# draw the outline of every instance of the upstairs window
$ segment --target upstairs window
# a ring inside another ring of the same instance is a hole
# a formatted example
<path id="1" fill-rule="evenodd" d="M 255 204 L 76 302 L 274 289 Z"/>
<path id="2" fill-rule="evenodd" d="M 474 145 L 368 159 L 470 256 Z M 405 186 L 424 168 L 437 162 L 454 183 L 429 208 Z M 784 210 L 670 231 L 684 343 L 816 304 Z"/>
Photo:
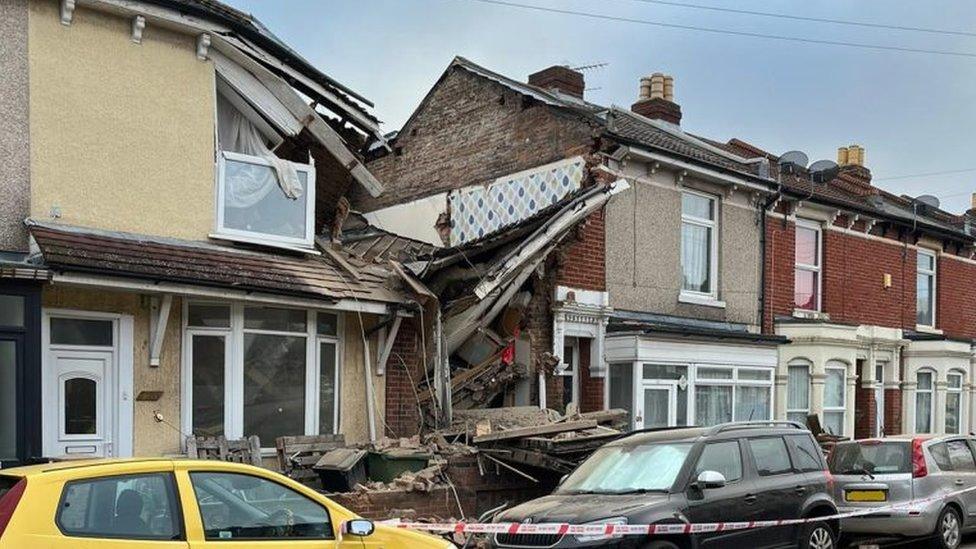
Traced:
<path id="1" fill-rule="evenodd" d="M 716 237 L 717 229 L 716 212 L 717 200 L 711 196 L 686 190 L 682 195 L 681 262 L 682 284 L 681 288 L 683 293 L 713 297 L 717 297 L 716 286 L 717 252 Z"/>
<path id="2" fill-rule="evenodd" d="M 936 255 L 931 251 L 919 249 L 917 257 L 917 322 L 918 326 L 935 327 L 935 305 L 936 283 Z"/>
<path id="3" fill-rule="evenodd" d="M 271 150 L 282 139 L 230 89 L 222 88 L 217 100 L 217 117 L 218 133 L 216 223 L 216 235 L 224 238 L 279 246 L 312 248 L 314 241 L 314 212 L 315 172 L 312 165 L 292 162 L 278 157 Z M 243 111 L 251 112 L 248 117 Z"/>
<path id="4" fill-rule="evenodd" d="M 821 245 L 821 231 L 820 226 L 814 223 L 798 221 L 795 232 L 795 297 L 794 304 L 796 308 L 809 311 L 821 311 L 821 262 L 822 258 Z"/>

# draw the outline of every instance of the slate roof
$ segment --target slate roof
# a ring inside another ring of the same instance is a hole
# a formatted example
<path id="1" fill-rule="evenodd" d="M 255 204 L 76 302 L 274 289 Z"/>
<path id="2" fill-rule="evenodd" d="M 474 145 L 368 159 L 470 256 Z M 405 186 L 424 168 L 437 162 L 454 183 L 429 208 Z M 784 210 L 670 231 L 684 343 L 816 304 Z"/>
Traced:
<path id="1" fill-rule="evenodd" d="M 353 276 L 327 254 L 316 256 L 247 250 L 210 243 L 75 227 L 28 221 L 28 229 L 39 250 L 43 264 L 54 271 L 90 273 L 253 291 L 333 301 L 345 299 L 392 303 L 405 302 L 406 298 L 399 288 L 400 281 L 392 271 L 377 265 L 354 264 L 359 276 Z"/>

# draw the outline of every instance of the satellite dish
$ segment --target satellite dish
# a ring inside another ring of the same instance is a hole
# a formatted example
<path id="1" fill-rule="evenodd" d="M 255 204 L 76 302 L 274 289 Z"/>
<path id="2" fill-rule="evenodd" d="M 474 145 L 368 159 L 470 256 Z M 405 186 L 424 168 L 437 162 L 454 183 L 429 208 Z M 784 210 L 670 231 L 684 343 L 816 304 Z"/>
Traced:
<path id="1" fill-rule="evenodd" d="M 830 160 L 819 160 L 810 165 L 808 169 L 810 173 L 811 181 L 816 184 L 823 184 L 834 179 L 840 170 L 838 164 Z"/>
<path id="2" fill-rule="evenodd" d="M 778 163 L 781 171 L 786 173 L 793 174 L 806 167 L 808 160 L 808 158 L 806 154 L 800 151 L 789 151 L 780 156 Z"/>
<path id="3" fill-rule="evenodd" d="M 923 195 L 916 198 L 915 199 L 916 202 L 930 208 L 937 209 L 940 207 L 940 201 L 937 197 L 930 195 Z"/>
<path id="4" fill-rule="evenodd" d="M 801 151 L 794 150 L 785 153 L 780 157 L 779 162 L 781 166 L 789 164 L 803 168 L 807 167 L 808 160 L 808 156 Z"/>

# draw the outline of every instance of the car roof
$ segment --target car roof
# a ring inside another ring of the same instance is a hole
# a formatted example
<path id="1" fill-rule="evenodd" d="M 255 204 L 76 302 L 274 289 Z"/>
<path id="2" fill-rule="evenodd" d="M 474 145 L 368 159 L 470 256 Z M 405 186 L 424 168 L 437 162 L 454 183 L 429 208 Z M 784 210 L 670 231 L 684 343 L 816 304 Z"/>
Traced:
<path id="1" fill-rule="evenodd" d="M 6 469 L 0 469 L 0 476 L 30 477 L 47 473 L 64 472 L 73 470 L 84 471 L 105 468 L 117 468 L 120 474 L 126 473 L 130 469 L 137 469 L 147 465 L 158 464 L 165 467 L 188 466 L 195 466 L 209 469 L 238 470 L 246 469 L 252 467 L 244 464 L 212 460 L 196 460 L 184 458 L 96 458 L 94 459 L 69 459 L 47 463 L 43 463 Z"/>
<path id="2" fill-rule="evenodd" d="M 658 428 L 637 431 L 608 444 L 608 446 L 628 446 L 664 442 L 693 442 L 705 438 L 709 440 L 718 440 L 738 438 L 745 436 L 756 436 L 809 434 L 808 430 L 802 428 L 797 425 L 784 422 L 731 422 L 708 427 L 680 427 Z"/>

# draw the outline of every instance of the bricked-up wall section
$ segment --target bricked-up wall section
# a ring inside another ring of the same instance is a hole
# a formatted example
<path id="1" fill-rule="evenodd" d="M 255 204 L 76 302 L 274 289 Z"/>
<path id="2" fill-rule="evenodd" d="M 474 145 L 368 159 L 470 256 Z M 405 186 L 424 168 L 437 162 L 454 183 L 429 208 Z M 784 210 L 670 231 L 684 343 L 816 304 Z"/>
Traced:
<path id="1" fill-rule="evenodd" d="M 575 240 L 568 244 L 560 256 L 559 267 L 556 278 L 558 285 L 587 290 L 606 291 L 605 254 L 605 210 L 601 209 L 591 215 L 575 228 Z"/>
<path id="2" fill-rule="evenodd" d="M 424 370 L 420 336 L 415 319 L 409 319 L 402 322 L 386 366 L 386 388 L 385 401 L 387 436 L 398 437 L 408 437 L 418 434 L 421 426 L 415 389 L 424 376 Z"/>
<path id="3" fill-rule="evenodd" d="M 855 390 L 855 410 L 854 414 L 855 428 L 855 438 L 869 438 L 875 433 L 877 405 L 874 393 L 874 389 L 863 388 L 859 383 Z"/>
<path id="4" fill-rule="evenodd" d="M 395 143 L 395 151 L 367 161 L 368 168 L 387 188 L 380 198 L 372 198 L 358 186 L 352 186 L 350 199 L 356 209 L 369 211 L 436 193 L 492 180 L 499 177 L 572 156 L 592 152 L 600 131 L 584 118 L 522 97 L 508 88 L 455 66 L 434 88 L 402 130 Z"/>
<path id="5" fill-rule="evenodd" d="M 885 435 L 897 435 L 902 433 L 902 394 L 901 389 L 885 389 L 884 398 Z"/>
<path id="6" fill-rule="evenodd" d="M 794 296 L 795 232 L 795 224 L 791 222 L 784 222 L 782 214 L 775 216 L 767 216 L 765 232 L 765 306 L 763 324 L 763 332 L 774 333 L 773 320 L 779 316 L 788 316 L 793 312 Z"/>
<path id="7" fill-rule="evenodd" d="M 835 230 L 826 230 L 823 234 L 823 260 L 825 272 L 823 289 L 824 311 L 828 313 L 832 321 L 908 329 L 915 329 L 915 283 L 916 257 L 913 249 L 907 248 L 896 240 L 882 241 L 851 235 Z M 892 286 L 884 289 L 883 280 L 885 274 L 891 274 Z M 840 225 L 846 225 L 846 219 L 842 217 L 836 221 Z"/>
<path id="8" fill-rule="evenodd" d="M 603 400 L 604 378 L 590 377 L 591 358 L 592 340 L 587 338 L 580 338 L 579 342 L 580 361 L 579 359 L 580 375 L 580 399 L 579 408 L 581 412 L 599 411 L 603 409 Z"/>
<path id="9" fill-rule="evenodd" d="M 961 338 L 976 338 L 976 263 L 941 256 L 937 266 L 936 323 L 938 328 L 942 329 L 947 336 Z"/>

